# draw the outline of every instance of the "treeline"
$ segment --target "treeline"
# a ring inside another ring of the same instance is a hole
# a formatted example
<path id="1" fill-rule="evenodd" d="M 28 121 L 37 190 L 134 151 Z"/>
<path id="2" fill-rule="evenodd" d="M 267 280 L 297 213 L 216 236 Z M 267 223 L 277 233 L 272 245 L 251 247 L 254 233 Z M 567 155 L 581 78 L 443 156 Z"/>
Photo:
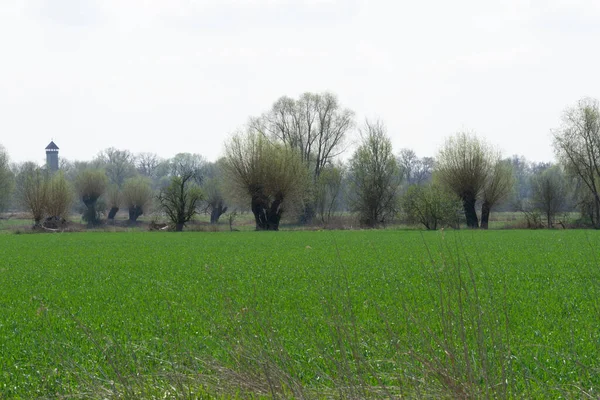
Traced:
<path id="1" fill-rule="evenodd" d="M 600 227 L 600 109 L 597 99 L 584 99 L 565 111 L 561 126 L 551 133 L 558 163 L 533 163 L 520 156 L 506 157 L 492 145 L 471 132 L 460 132 L 448 138 L 435 157 L 419 157 L 410 149 L 393 150 L 384 122 L 368 120 L 358 124 L 353 111 L 343 107 L 335 95 L 306 93 L 297 98 L 282 97 L 265 113 L 252 119 L 225 144 L 225 153 L 221 159 L 211 163 L 199 154 L 181 153 L 170 159 L 161 159 L 158 155 L 111 148 L 101 151 L 94 160 L 82 162 L 61 159 L 59 171 L 52 174 L 46 167 L 30 162 L 11 164 L 5 150 L 0 147 L 0 209 L 25 210 L 31 214 L 35 226 L 59 226 L 76 210 L 90 227 L 113 220 L 120 209 L 127 209 L 130 224 L 152 209 L 167 218 L 176 230 L 181 230 L 198 213 L 207 213 L 214 225 L 225 214 L 243 210 L 252 211 L 257 230 L 277 230 L 283 216 L 301 223 L 329 225 L 342 213 L 354 214 L 362 226 L 375 227 L 397 221 L 419 224 L 428 229 L 466 225 L 471 228 L 488 228 L 491 213 L 497 211 L 521 212 L 529 227 L 554 227 L 560 213 L 578 211 L 580 226 Z M 347 162 L 341 160 L 352 139 L 358 136 L 358 144 Z"/>

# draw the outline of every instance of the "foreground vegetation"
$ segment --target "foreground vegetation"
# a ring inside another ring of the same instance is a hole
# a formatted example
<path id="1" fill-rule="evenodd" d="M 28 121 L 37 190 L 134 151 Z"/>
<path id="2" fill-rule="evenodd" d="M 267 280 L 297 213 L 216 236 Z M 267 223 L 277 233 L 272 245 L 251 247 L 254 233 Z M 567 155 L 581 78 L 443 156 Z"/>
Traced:
<path id="1" fill-rule="evenodd" d="M 600 270 L 598 266 L 599 233 L 595 231 L 465 231 L 455 232 L 349 231 L 332 232 L 145 233 L 141 232 L 32 235 L 2 235 L 0 257 L 0 398 L 62 397 L 111 398 L 287 397 L 304 398 L 351 398 L 407 396 L 548 397 L 597 397 L 600 386 Z"/>

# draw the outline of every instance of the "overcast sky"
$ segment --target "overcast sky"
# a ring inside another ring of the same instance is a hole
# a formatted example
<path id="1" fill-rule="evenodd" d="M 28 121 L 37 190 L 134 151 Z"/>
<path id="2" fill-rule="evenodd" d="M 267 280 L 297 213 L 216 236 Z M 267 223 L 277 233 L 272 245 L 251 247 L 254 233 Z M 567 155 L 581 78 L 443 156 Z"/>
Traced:
<path id="1" fill-rule="evenodd" d="M 537 161 L 553 159 L 550 130 L 559 125 L 562 111 L 584 96 L 600 97 L 600 0 L 455 0 L 388 1 L 372 0 L 0 0 L 0 140 L 14 161 L 44 161 L 44 147 L 54 138 L 63 158 L 84 160 L 93 158 L 100 150 L 111 146 L 138 152 L 155 152 L 166 158 L 180 152 L 197 152 L 213 160 L 223 153 L 223 141 L 251 117 L 267 110 L 280 95 L 296 97 L 305 91 L 337 93 L 341 103 L 355 111 L 359 119 L 379 117 L 386 123 L 396 151 L 408 146 L 422 156 L 434 155 L 445 137 L 463 129 L 473 130 L 509 154 L 520 154 Z"/>

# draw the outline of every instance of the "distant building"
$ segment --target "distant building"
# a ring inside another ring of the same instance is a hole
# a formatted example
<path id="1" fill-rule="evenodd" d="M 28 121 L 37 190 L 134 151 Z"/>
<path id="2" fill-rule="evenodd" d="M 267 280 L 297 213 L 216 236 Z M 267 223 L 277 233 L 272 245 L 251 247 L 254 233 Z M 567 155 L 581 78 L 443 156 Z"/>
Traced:
<path id="1" fill-rule="evenodd" d="M 54 172 L 58 171 L 59 167 L 59 159 L 58 154 L 59 148 L 52 140 L 46 148 L 45 147 L 46 153 L 46 164 L 49 171 Z"/>

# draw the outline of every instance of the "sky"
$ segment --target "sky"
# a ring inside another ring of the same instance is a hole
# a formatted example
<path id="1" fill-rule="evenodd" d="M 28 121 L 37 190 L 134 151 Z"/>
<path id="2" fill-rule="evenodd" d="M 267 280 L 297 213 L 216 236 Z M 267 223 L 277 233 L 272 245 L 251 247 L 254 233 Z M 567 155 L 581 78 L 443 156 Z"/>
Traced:
<path id="1" fill-rule="evenodd" d="M 600 0 L 420 0 L 0 0 L 0 143 L 8 150 L 12 161 L 45 161 L 44 147 L 53 139 L 60 148 L 60 156 L 73 160 L 88 160 L 107 147 L 157 153 L 166 158 L 181 152 L 200 153 L 211 161 L 223 154 L 224 142 L 252 116 L 261 115 L 282 95 L 296 97 L 305 92 L 334 92 L 342 105 L 356 111 L 358 126 L 367 118 L 378 118 L 385 122 L 395 150 L 411 148 L 420 156 L 434 156 L 447 137 L 459 131 L 473 131 L 508 155 L 520 154 L 533 161 L 553 161 L 551 130 L 559 127 L 563 111 L 583 97 L 600 97 Z M 358 134 L 354 131 L 350 142 L 357 143 Z"/>

